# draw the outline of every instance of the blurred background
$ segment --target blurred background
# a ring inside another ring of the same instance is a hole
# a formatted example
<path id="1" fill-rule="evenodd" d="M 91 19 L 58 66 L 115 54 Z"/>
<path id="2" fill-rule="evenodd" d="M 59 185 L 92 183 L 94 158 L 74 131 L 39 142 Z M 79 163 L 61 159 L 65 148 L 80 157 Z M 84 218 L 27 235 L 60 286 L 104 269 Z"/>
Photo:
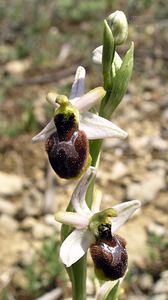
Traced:
<path id="1" fill-rule="evenodd" d="M 168 198 L 166 194 L 168 179 L 167 174 L 168 146 L 168 90 L 167 85 L 168 63 L 168 6 L 164 0 L 127 0 L 98 0 L 94 1 L 84 0 L 0 0 L 0 150 L 0 300 L 30 300 L 37 299 L 49 292 L 53 291 L 54 299 L 49 293 L 46 300 L 57 299 L 67 299 L 72 292 L 63 268 L 58 259 L 58 246 L 60 225 L 54 221 L 53 213 L 59 209 L 65 209 L 73 190 L 74 182 L 61 180 L 52 171 L 48 162 L 43 143 L 32 145 L 31 139 L 51 118 L 52 110 L 44 99 L 48 91 L 69 94 L 75 71 L 78 65 L 83 65 L 87 70 L 86 91 L 102 84 L 101 67 L 93 64 L 91 58 L 93 49 L 102 43 L 103 19 L 116 9 L 125 11 L 129 22 L 129 36 L 126 44 L 117 49 L 121 57 L 129 47 L 131 40 L 135 41 L 135 61 L 133 77 L 123 101 L 113 116 L 113 122 L 128 132 L 129 136 L 127 140 L 110 139 L 105 141 L 96 185 L 103 193 L 103 208 L 130 199 L 139 199 L 142 203 L 142 210 L 122 228 L 120 234 L 126 239 L 129 256 L 129 270 L 123 284 L 122 300 L 168 300 Z M 88 297 L 94 297 L 95 293 L 94 274 L 91 260 L 88 255 L 88 276 L 87 287 Z"/>

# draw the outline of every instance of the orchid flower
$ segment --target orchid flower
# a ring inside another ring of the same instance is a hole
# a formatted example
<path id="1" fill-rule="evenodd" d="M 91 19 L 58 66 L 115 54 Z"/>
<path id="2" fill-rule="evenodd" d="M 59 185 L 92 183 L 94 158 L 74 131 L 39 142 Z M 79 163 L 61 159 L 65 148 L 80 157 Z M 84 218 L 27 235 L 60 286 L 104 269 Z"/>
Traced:
<path id="1" fill-rule="evenodd" d="M 110 222 L 111 228 L 111 236 L 129 219 L 136 209 L 140 207 L 140 202 L 137 200 L 130 201 L 119 204 L 112 207 L 103 211 L 100 211 L 100 204 L 101 202 L 99 197 L 93 201 L 91 209 L 87 206 L 85 199 L 86 193 L 89 185 L 95 175 L 95 168 L 90 167 L 82 178 L 79 182 L 72 195 L 71 202 L 75 212 L 59 212 L 55 214 L 55 219 L 60 222 L 74 227 L 75 228 L 63 242 L 60 249 L 60 257 L 63 263 L 68 267 L 69 267 L 81 258 L 85 254 L 88 249 L 95 241 L 96 237 L 98 233 L 98 229 L 99 225 L 109 224 Z"/>
<path id="2" fill-rule="evenodd" d="M 128 134 L 110 121 L 88 111 L 93 106 L 101 101 L 105 94 L 103 87 L 98 87 L 90 91 L 84 95 L 85 75 L 85 69 L 80 66 L 77 69 L 74 81 L 72 86 L 71 93 L 69 99 L 70 104 L 79 112 L 79 129 L 84 131 L 88 139 L 101 139 L 109 137 L 115 137 L 126 138 Z M 45 140 L 52 134 L 57 131 L 53 118 L 44 128 L 40 133 L 33 137 L 32 141 L 37 142 Z M 49 93 L 46 98 L 49 103 L 57 110 L 59 108 L 59 104 L 55 102 L 58 97 L 57 93 Z"/>

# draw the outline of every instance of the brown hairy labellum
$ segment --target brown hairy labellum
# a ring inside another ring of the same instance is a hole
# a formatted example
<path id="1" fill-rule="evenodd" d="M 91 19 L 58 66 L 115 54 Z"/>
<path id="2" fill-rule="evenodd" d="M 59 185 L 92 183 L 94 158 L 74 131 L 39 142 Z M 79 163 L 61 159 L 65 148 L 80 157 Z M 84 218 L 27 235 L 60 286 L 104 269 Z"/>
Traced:
<path id="1" fill-rule="evenodd" d="M 101 233 L 99 237 L 95 243 L 91 245 L 90 250 L 92 258 L 94 262 L 95 268 L 96 273 L 98 277 L 102 277 L 99 279 L 112 280 L 116 280 L 124 276 L 125 273 L 127 268 L 128 262 L 128 256 L 126 250 L 126 244 L 125 240 L 121 237 L 117 235 L 115 235 L 111 236 L 111 231 L 112 230 L 108 229 Z"/>
<path id="2" fill-rule="evenodd" d="M 87 166 L 88 162 L 89 152 L 89 145 L 88 140 L 86 134 L 82 131 L 78 130 L 78 127 L 75 122 L 73 114 L 68 117 L 70 118 L 64 116 L 63 114 L 58 114 L 54 119 L 57 131 L 48 138 L 46 142 L 46 151 L 47 151 L 50 163 L 55 172 L 62 178 L 69 179 L 74 178 L 80 176 Z"/>

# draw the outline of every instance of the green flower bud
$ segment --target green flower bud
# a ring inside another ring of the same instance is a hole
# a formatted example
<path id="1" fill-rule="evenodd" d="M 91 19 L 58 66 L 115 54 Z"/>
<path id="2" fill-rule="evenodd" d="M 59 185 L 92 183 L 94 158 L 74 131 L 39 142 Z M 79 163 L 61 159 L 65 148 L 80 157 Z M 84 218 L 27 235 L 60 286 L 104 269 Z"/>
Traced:
<path id="1" fill-rule="evenodd" d="M 125 15 L 122 11 L 118 11 L 118 10 L 108 16 L 107 20 L 112 31 L 115 43 L 115 45 L 119 45 L 123 44 L 126 40 L 128 35 L 128 26 L 127 19 Z"/>

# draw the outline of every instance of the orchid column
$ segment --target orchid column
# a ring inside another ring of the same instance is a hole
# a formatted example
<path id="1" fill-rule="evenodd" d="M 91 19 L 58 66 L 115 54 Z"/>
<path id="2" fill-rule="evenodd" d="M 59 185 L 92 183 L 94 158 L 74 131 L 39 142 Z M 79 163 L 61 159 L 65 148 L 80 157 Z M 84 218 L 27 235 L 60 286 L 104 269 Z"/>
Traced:
<path id="1" fill-rule="evenodd" d="M 45 141 L 46 149 L 50 163 L 57 175 L 66 179 L 80 179 L 70 201 L 66 212 L 56 212 L 56 220 L 63 223 L 61 234 L 62 244 L 60 250 L 60 257 L 67 269 L 72 284 L 73 300 L 86 300 L 86 250 L 90 248 L 95 267 L 95 272 L 99 279 L 114 281 L 120 278 L 125 274 L 127 267 L 127 260 L 126 243 L 124 239 L 114 234 L 117 229 L 125 222 L 140 205 L 139 201 L 135 200 L 118 205 L 107 209 L 101 212 L 99 199 L 93 199 L 93 190 L 101 147 L 103 139 L 115 137 L 123 138 L 127 138 L 127 133 L 114 124 L 110 120 L 113 112 L 117 107 L 121 101 L 126 91 L 132 73 L 133 63 L 133 43 L 122 60 L 116 51 L 117 47 L 126 41 L 128 30 L 127 20 L 123 12 L 117 11 L 109 16 L 104 22 L 104 27 L 103 44 L 93 51 L 93 60 L 102 65 L 103 79 L 103 87 L 98 87 L 84 94 L 85 70 L 81 65 L 77 69 L 74 81 L 69 98 L 64 95 L 60 95 L 53 93 L 47 94 L 47 101 L 54 107 L 54 115 L 52 119 L 44 129 L 33 138 L 33 142 Z M 112 296 L 115 290 L 118 291 L 118 287 L 119 283 L 117 281 L 117 288 L 108 287 L 108 291 L 103 287 L 100 291 L 98 299 L 110 300 L 117 299 Z M 88 111 L 98 103 L 99 110 L 94 109 L 95 113 Z M 108 260 L 108 268 L 105 267 Z"/>

